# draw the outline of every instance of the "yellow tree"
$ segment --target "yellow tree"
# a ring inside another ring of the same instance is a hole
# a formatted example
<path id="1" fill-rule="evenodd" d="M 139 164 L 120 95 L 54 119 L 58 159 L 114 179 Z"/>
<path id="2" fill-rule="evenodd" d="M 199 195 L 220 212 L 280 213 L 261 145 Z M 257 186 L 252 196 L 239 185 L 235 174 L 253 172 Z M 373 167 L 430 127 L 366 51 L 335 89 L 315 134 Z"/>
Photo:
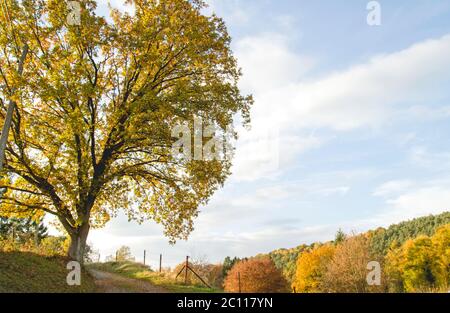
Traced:
<path id="1" fill-rule="evenodd" d="M 433 289 L 442 287 L 445 282 L 445 268 L 449 265 L 442 266 L 442 260 L 434 244 L 432 239 L 426 236 L 420 236 L 415 239 L 406 241 L 400 248 L 392 250 L 388 253 L 387 258 L 386 272 L 390 280 L 391 289 L 394 291 L 405 291 L 410 292 L 425 291 L 429 291 Z"/>
<path id="2" fill-rule="evenodd" d="M 450 285 L 450 223 L 439 228 L 436 232 L 431 239 L 438 258 L 438 265 L 440 268 L 440 272 L 441 274 L 438 279 L 439 284 L 448 290 L 448 288 Z"/>
<path id="3" fill-rule="evenodd" d="M 74 23 L 67 16 L 74 13 L 63 0 L 3 0 L 0 15 L 0 104 L 3 117 L 6 102 L 13 99 L 16 103 L 5 161 L 6 174 L 0 185 L 7 190 L 1 205 L 1 214 L 37 216 L 47 212 L 56 216 L 71 238 L 69 256 L 81 261 L 90 227 L 100 227 L 123 208 L 130 218 L 140 222 L 150 218 L 163 225 L 171 243 L 179 238 L 186 238 L 193 228 L 193 219 L 197 216 L 199 205 L 205 204 L 215 190 L 221 186 L 229 174 L 230 158 L 204 160 L 183 158 L 172 152 L 173 141 L 172 130 L 181 123 L 190 123 L 195 118 L 202 118 L 204 124 L 215 126 L 217 136 L 236 137 L 232 127 L 234 117 L 240 114 L 244 123 L 248 123 L 251 97 L 242 96 L 237 86 L 240 71 L 230 49 L 230 39 L 223 21 L 219 17 L 202 15 L 203 2 L 199 0 L 127 0 L 135 9 L 133 16 L 111 9 L 111 22 L 95 14 L 96 1 L 80 0 L 79 23 Z M 26 44 L 29 48 L 22 77 L 16 72 L 21 49 Z"/>
<path id="4" fill-rule="evenodd" d="M 313 250 L 301 253 L 298 259 L 296 273 L 292 286 L 299 292 L 322 292 L 322 282 L 328 266 L 332 259 L 334 254 L 335 248 L 332 244 L 326 244 L 315 248 Z"/>

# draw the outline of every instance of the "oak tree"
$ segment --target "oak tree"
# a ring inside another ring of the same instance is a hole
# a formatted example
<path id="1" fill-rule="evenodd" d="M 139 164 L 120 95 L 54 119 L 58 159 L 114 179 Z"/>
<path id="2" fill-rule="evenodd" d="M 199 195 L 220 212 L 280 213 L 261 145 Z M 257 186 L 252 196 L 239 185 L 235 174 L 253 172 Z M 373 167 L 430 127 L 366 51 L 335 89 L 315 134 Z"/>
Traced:
<path id="1" fill-rule="evenodd" d="M 7 102 L 13 99 L 16 103 L 6 152 L 5 167 L 6 174 L 0 181 L 0 188 L 7 188 L 1 206 L 1 213 L 18 216 L 40 216 L 45 213 L 54 214 L 72 239 L 68 256 L 81 262 L 89 230 L 93 227 L 100 227 L 122 208 L 130 219 L 141 222 L 150 218 L 162 224 L 170 241 L 187 237 L 193 228 L 193 221 L 199 209 L 224 182 L 230 172 L 230 158 L 206 160 L 190 160 L 172 153 L 172 128 L 181 123 L 190 123 L 195 118 L 202 118 L 204 124 L 212 124 L 221 136 L 236 136 L 232 121 L 239 115 L 244 123 L 248 123 L 251 97 L 243 96 L 237 86 L 240 71 L 230 48 L 230 37 L 223 21 L 215 15 L 207 16 L 203 14 L 204 3 L 200 0 L 127 0 L 136 9 L 132 15 L 113 9 L 109 20 L 95 14 L 96 2 L 92 0 L 80 0 L 79 24 L 70 23 L 68 2 L 57 0 L 3 0 L 0 15 L 0 112 L 4 119 Z M 16 71 L 23 45 L 29 48 L 21 77 Z"/>

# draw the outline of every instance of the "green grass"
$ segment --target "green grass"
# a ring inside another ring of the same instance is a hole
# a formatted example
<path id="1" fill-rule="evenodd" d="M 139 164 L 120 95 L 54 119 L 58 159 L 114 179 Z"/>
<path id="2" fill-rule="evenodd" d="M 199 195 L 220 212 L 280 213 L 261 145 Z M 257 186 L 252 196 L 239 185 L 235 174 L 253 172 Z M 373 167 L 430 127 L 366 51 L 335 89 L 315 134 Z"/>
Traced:
<path id="1" fill-rule="evenodd" d="M 27 252 L 4 252 L 0 251 L 0 292 L 29 293 L 42 293 L 46 292 L 53 293 L 72 293 L 95 292 L 95 286 L 92 278 L 83 270 L 81 281 L 81 286 L 69 286 L 66 282 L 66 277 L 69 272 L 66 268 L 68 260 L 62 257 L 48 257 Z"/>
<path id="2" fill-rule="evenodd" d="M 168 273 L 161 273 L 152 271 L 149 267 L 139 263 L 131 262 L 125 261 L 127 262 L 111 262 L 90 264 L 88 266 L 94 269 L 119 274 L 131 278 L 147 281 L 156 286 L 162 287 L 172 292 L 179 293 L 216 293 L 223 292 L 219 289 L 213 288 L 209 288 L 205 286 L 195 285 L 184 285 L 181 279 L 177 281 Z"/>

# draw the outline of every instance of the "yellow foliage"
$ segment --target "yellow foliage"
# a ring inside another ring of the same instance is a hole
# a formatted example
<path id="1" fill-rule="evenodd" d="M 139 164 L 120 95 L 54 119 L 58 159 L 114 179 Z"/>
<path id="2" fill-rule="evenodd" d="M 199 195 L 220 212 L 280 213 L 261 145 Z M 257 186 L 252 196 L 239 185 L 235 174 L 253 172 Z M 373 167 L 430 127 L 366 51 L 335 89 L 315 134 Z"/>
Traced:
<path id="1" fill-rule="evenodd" d="M 431 239 L 436 250 L 436 253 L 438 257 L 438 262 L 443 274 L 440 278 L 440 284 L 444 286 L 450 286 L 450 223 L 439 228 Z"/>
<path id="2" fill-rule="evenodd" d="M 298 259 L 296 273 L 292 287 L 294 288 L 299 292 L 321 292 L 321 280 L 325 273 L 327 268 L 327 266 L 332 259 L 336 248 L 332 244 L 327 244 L 315 248 L 310 251 L 301 253 Z"/>
<path id="3" fill-rule="evenodd" d="M 402 291 L 411 292 L 426 291 L 446 289 L 449 287 L 449 277 L 450 265 L 449 261 L 450 251 L 450 223 L 437 230 L 435 234 L 431 238 L 427 236 L 420 236 L 412 240 L 409 240 L 400 247 L 389 251 L 387 256 L 386 273 L 389 278 L 390 287 L 391 291 Z"/>
<path id="4" fill-rule="evenodd" d="M 69 25 L 67 2 L 58 0 L 40 0 L 30 1 L 4 0 L 9 14 L 0 9 L 0 102 L 3 107 L 11 98 L 17 101 L 5 161 L 8 174 L 0 183 L 0 188 L 7 189 L 1 204 L 1 215 L 29 216 L 44 212 L 56 215 L 73 241 L 75 251 L 81 252 L 77 244 L 83 245 L 91 227 L 101 227 L 120 210 L 124 210 L 130 219 L 140 222 L 150 218 L 161 224 L 171 241 L 189 236 L 200 205 L 205 204 L 230 173 L 231 160 L 183 160 L 172 152 L 172 128 L 186 122 L 190 127 L 195 116 L 202 117 L 204 125 L 216 126 L 218 134 L 234 137 L 233 118 L 239 113 L 248 124 L 251 97 L 241 95 L 238 85 L 240 70 L 230 48 L 230 37 L 223 21 L 219 17 L 202 15 L 203 2 L 171 0 L 128 0 L 137 8 L 134 16 L 113 9 L 111 22 L 95 14 L 96 0 L 81 0 L 81 25 Z M 23 78 L 17 75 L 17 53 L 26 44 L 30 49 L 25 61 Z M 14 24 L 8 17 L 14 16 Z"/>

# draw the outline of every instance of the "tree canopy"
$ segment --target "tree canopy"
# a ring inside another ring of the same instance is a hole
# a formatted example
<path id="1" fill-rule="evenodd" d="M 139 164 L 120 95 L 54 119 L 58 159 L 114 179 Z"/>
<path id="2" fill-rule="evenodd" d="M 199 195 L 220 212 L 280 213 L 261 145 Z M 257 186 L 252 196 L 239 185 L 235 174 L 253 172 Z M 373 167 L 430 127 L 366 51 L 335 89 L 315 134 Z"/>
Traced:
<path id="1" fill-rule="evenodd" d="M 386 267 L 386 272 L 391 290 L 398 292 L 406 291 L 411 292 L 441 290 L 448 290 L 450 279 L 450 223 L 439 228 L 432 237 L 421 235 L 414 239 L 407 240 L 402 246 L 390 249 L 386 257 L 387 262 Z"/>
<path id="2" fill-rule="evenodd" d="M 323 291 L 322 281 L 323 277 L 326 273 L 327 267 L 333 258 L 335 251 L 335 247 L 330 244 L 325 244 L 311 250 L 303 252 L 299 257 L 297 262 L 296 273 L 292 286 L 299 292 L 311 293 Z"/>
<path id="3" fill-rule="evenodd" d="M 136 9 L 133 15 L 112 9 L 110 21 L 95 14 L 96 1 L 81 0 L 80 25 L 70 25 L 67 18 L 69 11 L 66 1 L 50 0 L 5 0 L 0 15 L 0 110 L 3 117 L 7 100 L 14 99 L 16 103 L 5 161 L 6 176 L 1 180 L 0 187 L 7 189 L 1 204 L 1 213 L 19 216 L 40 216 L 45 212 L 56 216 L 72 239 L 69 255 L 80 261 L 90 227 L 100 227 L 123 208 L 131 220 L 152 219 L 164 226 L 165 234 L 172 242 L 179 238 L 186 238 L 193 228 L 193 219 L 197 216 L 199 206 L 206 203 L 216 189 L 222 185 L 230 172 L 231 159 L 196 160 L 184 159 L 172 153 L 172 128 L 185 122 L 191 125 L 194 118 L 200 117 L 205 125 L 213 125 L 217 130 L 216 135 L 236 136 L 233 126 L 234 117 L 239 114 L 247 124 L 252 97 L 242 95 L 237 87 L 240 71 L 230 49 L 230 37 L 223 21 L 215 15 L 202 15 L 203 2 L 198 0 L 127 0 Z M 16 66 L 23 45 L 30 47 L 21 78 L 17 73 Z"/>
<path id="4" fill-rule="evenodd" d="M 386 254 L 393 243 L 401 245 L 409 239 L 411 239 L 421 235 L 431 236 L 435 233 L 436 229 L 443 225 L 450 223 L 450 212 L 446 212 L 437 215 L 433 215 L 417 218 L 390 226 L 386 229 L 382 228 L 372 231 L 373 235 L 371 241 L 371 246 L 375 253 L 380 254 Z"/>

